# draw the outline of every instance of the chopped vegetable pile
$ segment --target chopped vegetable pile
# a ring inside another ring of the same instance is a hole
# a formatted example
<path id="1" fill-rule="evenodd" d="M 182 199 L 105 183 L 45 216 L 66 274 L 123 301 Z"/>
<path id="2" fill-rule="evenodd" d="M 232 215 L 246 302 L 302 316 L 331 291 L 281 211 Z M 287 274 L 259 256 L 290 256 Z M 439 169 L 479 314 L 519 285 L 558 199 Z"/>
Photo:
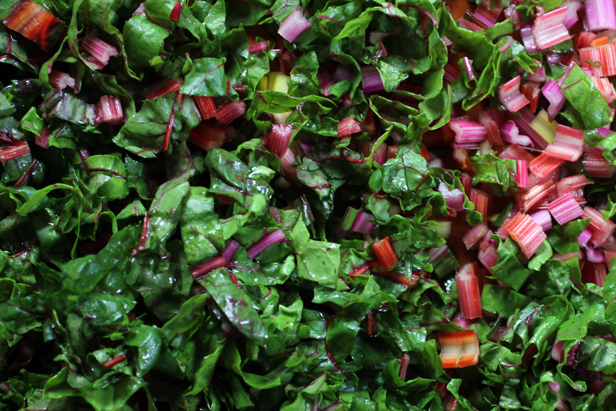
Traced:
<path id="1" fill-rule="evenodd" d="M 616 132 L 611 130 L 616 98 L 616 7 L 613 0 L 580 0 L 464 1 L 399 0 L 395 4 L 379 0 L 172 0 L 1 0 L 0 5 L 0 163 L 0 409 L 34 411 L 367 410 L 616 410 L 616 223 Z"/>

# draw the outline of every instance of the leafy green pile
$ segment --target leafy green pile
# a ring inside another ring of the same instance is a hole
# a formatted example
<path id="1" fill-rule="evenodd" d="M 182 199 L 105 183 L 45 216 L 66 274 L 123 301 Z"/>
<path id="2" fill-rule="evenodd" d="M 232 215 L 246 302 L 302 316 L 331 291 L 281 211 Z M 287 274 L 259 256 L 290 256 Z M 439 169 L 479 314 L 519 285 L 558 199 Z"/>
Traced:
<path id="1" fill-rule="evenodd" d="M 456 270 L 459 236 L 483 219 L 466 196 L 448 250 L 443 258 L 431 263 L 430 251 L 447 244 L 438 219 L 453 217 L 438 186 L 463 190 L 460 171 L 429 166 L 422 153 L 422 137 L 441 132 L 455 105 L 458 115 L 497 93 L 499 85 L 517 75 L 519 65 L 531 72 L 541 55 L 529 55 L 518 41 L 501 51 L 515 29 L 510 18 L 478 33 L 459 28 L 444 4 L 427 0 L 363 1 L 229 0 L 182 2 L 179 21 L 169 19 L 176 1 L 154 0 L 40 0 L 40 4 L 62 21 L 67 34 L 49 52 L 0 25 L 1 74 L 0 115 L 0 151 L 24 139 L 32 152 L 3 161 L 0 196 L 0 403 L 5 410 L 329 410 L 433 410 L 454 409 L 458 410 L 555 409 L 565 398 L 572 410 L 614 409 L 616 402 L 611 374 L 616 373 L 615 319 L 616 272 L 610 272 L 603 287 L 581 282 L 579 261 L 550 259 L 554 253 L 578 252 L 577 238 L 589 220 L 555 228 L 532 260 L 527 261 L 511 238 L 499 243 L 499 265 L 481 293 L 484 317 L 472 323 L 482 345 L 479 365 L 445 372 L 439 357 L 438 331 L 463 331 L 453 319 L 457 312 Z M 213 96 L 219 104 L 243 99 L 247 112 L 227 128 L 224 147 L 205 151 L 189 142 L 189 131 L 202 122 L 193 96 Z M 272 113 L 290 113 L 285 123 L 292 125 L 297 185 L 261 142 L 272 126 Z M 489 185 L 500 196 L 515 194 L 511 163 L 486 152 L 471 157 L 475 184 Z M 371 241 L 389 236 L 400 262 L 393 271 L 417 282 L 411 288 L 371 272 L 350 275 L 374 258 Z M 117 48 L 120 54 L 101 70 L 78 51 L 84 35 L 92 33 Z M 279 26 L 299 4 L 313 25 L 292 44 L 275 36 Z M 126 120 L 118 126 L 98 122 L 91 106 L 106 94 L 120 97 Z M 340 232 L 338 225 L 348 206 L 373 214 L 376 226 L 368 235 Z M 449 51 L 463 51 L 471 58 L 478 77 L 473 83 L 464 72 L 453 82 L 443 81 Z M 259 86 L 265 75 L 279 70 L 284 48 L 292 54 L 288 94 Z M 221 254 L 231 239 L 241 244 L 232 261 L 195 281 L 190 269 Z M 286 237 L 251 260 L 245 251 L 267 232 L 282 228 Z M 386 91 L 369 94 L 362 92 L 362 66 L 376 65 Z M 183 78 L 181 91 L 145 100 L 143 91 L 159 82 Z M 54 90 L 49 80 L 50 69 L 68 72 L 75 78 L 75 89 Z M 336 138 L 340 120 L 351 117 L 363 123 L 364 131 L 351 137 Z M 319 78 L 340 64 L 352 74 L 324 90 Z M 587 195 L 593 201 L 613 192 L 614 181 L 602 181 Z M 551 360 L 551 349 L 559 340 L 576 364 Z M 374 160 L 381 144 L 397 145 L 397 151 L 384 165 Z M 587 390 L 600 374 L 610 383 L 597 396 Z M 248 53 L 249 43 L 269 40 L 268 52 Z M 0 1 L 0 20 L 15 8 L 16 0 Z M 561 2 L 527 1 L 519 9 L 539 4 L 551 10 Z M 380 33 L 382 44 L 369 42 L 370 33 Z M 560 384 L 558 395 L 549 385 Z"/>

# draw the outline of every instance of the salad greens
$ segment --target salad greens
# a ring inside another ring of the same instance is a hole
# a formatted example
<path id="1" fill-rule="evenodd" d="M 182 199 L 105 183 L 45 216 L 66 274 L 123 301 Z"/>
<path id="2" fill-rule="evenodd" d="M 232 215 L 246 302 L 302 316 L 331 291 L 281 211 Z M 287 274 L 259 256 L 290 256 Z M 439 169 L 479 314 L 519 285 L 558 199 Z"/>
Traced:
<path id="1" fill-rule="evenodd" d="M 516 142 L 465 145 L 447 124 L 492 108 L 502 116 L 496 134 L 506 119 L 531 124 L 519 133 L 541 137 L 552 128 L 536 128 L 531 113 L 505 113 L 498 89 L 518 74 L 526 80 L 543 67 L 544 79 L 563 80 L 560 122 L 585 132 L 588 150 L 606 168 L 615 166 L 611 107 L 587 70 L 564 60 L 575 52 L 569 39 L 541 52 L 520 40 L 518 30 L 539 15 L 561 7 L 562 0 L 481 3 L 427 1 L 167 0 L 1 0 L 0 5 L 0 161 L 0 409 L 94 411 L 301 410 L 612 410 L 616 405 L 616 270 L 610 271 L 610 241 L 579 240 L 600 220 L 587 214 L 552 228 L 551 214 L 546 240 L 528 257 L 512 233 L 511 218 L 528 200 L 530 186 L 519 183 L 521 159 Z M 442 359 L 444 333 L 473 331 L 479 340 L 477 364 L 451 370 Z M 570 194 L 603 212 L 604 226 L 614 214 L 614 178 L 588 173 L 591 184 Z M 475 263 L 480 288 L 481 318 L 464 318 L 464 295 L 455 272 Z M 460 10 L 498 12 L 491 24 L 481 25 Z M 580 174 L 580 160 L 563 166 L 562 177 Z M 469 248 L 467 232 L 483 232 Z"/>

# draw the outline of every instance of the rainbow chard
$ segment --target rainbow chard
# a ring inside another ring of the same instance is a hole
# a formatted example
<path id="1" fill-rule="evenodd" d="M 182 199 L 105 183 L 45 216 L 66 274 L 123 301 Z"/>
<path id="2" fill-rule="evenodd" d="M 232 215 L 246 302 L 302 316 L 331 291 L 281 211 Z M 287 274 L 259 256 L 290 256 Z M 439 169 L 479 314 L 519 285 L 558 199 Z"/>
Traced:
<path id="1" fill-rule="evenodd" d="M 613 123 L 616 94 L 616 6 L 605 0 L 529 1 L 377 1 L 304 2 L 240 0 L 183 1 L 4 0 L 0 5 L 0 293 L 0 408 L 4 410 L 299 410 L 322 411 L 401 409 L 452 410 L 612 410 L 616 344 L 613 313 L 616 277 L 616 128 Z"/>

